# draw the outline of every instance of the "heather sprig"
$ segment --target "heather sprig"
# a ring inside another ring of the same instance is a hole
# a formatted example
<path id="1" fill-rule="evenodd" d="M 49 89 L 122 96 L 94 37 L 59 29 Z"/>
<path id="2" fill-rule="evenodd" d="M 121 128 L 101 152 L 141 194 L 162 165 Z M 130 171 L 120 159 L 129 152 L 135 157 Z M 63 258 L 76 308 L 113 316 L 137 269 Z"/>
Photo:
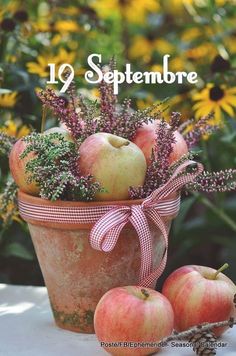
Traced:
<path id="1" fill-rule="evenodd" d="M 214 172 L 204 171 L 199 175 L 195 178 L 194 182 L 188 184 L 186 188 L 189 190 L 196 191 L 200 191 L 208 193 L 219 192 L 223 192 L 236 190 L 236 169 L 228 169 L 226 170 L 216 171 Z"/>
<path id="2" fill-rule="evenodd" d="M 18 217 L 17 196 L 17 190 L 18 190 L 17 186 L 11 177 L 7 180 L 4 189 L 0 196 L 0 218 L 2 219 L 3 223 L 3 227 L 5 228 L 9 226 L 11 222 L 14 218 Z"/>
<path id="3" fill-rule="evenodd" d="M 80 144 L 89 136 L 97 132 L 105 132 L 114 134 L 131 140 L 136 131 L 142 124 L 155 119 L 160 118 L 162 112 L 161 108 L 162 102 L 153 105 L 147 109 L 135 111 L 131 109 L 131 101 L 126 98 L 120 108 L 117 104 L 117 99 L 113 93 L 113 89 L 110 84 L 103 82 L 100 85 L 101 98 L 98 106 L 98 102 L 86 102 L 84 98 L 80 95 L 77 99 L 75 88 L 72 87 L 69 91 L 68 99 L 58 95 L 50 88 L 47 89 L 38 93 L 38 96 L 44 106 L 49 108 L 59 120 L 62 123 L 64 123 L 77 143 Z"/>
<path id="4" fill-rule="evenodd" d="M 150 118 L 154 119 L 159 118 L 162 112 L 159 107 L 163 104 L 163 102 L 153 105 L 147 109 L 135 111 L 131 109 L 131 100 L 127 98 L 122 103 L 119 109 L 117 97 L 113 92 L 113 85 L 106 82 L 102 80 L 99 86 L 100 96 L 100 114 L 98 122 L 97 130 L 100 132 L 106 132 L 114 134 L 122 137 L 127 139 L 131 139 L 135 134 L 136 130 L 144 123 L 148 122 Z M 109 65 L 109 69 L 112 70 L 115 68 L 115 62 L 116 61 L 112 60 Z"/>
<path id="5" fill-rule="evenodd" d="M 43 104 L 51 109 L 56 117 L 60 120 L 60 122 L 65 124 L 70 132 L 73 138 L 79 143 L 83 142 L 84 139 L 96 131 L 90 124 L 90 126 L 86 125 L 86 121 L 84 119 L 84 112 L 82 111 L 76 110 L 74 99 L 69 101 L 65 100 L 65 98 L 57 95 L 50 87 L 44 91 L 41 91 L 38 95 Z M 94 118 L 96 115 L 94 113 Z"/>
<path id="6" fill-rule="evenodd" d="M 151 159 L 151 163 L 148 169 L 147 176 L 147 184 L 150 185 L 151 181 L 155 185 L 159 186 L 165 183 L 169 177 L 169 161 L 170 155 L 173 150 L 173 143 L 175 143 L 174 132 L 171 126 L 168 125 L 164 120 L 160 120 L 160 124 L 159 124 L 155 134 L 156 134 L 156 142 L 153 150 Z"/>
<path id="7" fill-rule="evenodd" d="M 144 198 L 157 188 L 166 183 L 170 176 L 170 165 L 169 161 L 170 155 L 173 150 L 173 145 L 175 142 L 174 132 L 178 124 L 180 117 L 179 113 L 173 113 L 171 116 L 170 125 L 166 124 L 168 123 L 162 119 L 160 121 L 156 131 L 156 140 L 152 154 L 150 163 L 148 166 L 145 181 L 143 187 L 130 187 L 130 196 L 132 199 L 139 198 Z"/>
<path id="8" fill-rule="evenodd" d="M 179 166 L 189 160 L 193 160 L 197 158 L 198 155 L 197 152 L 189 151 L 189 152 L 183 155 L 176 161 L 171 164 L 169 168 L 169 172 L 170 176 L 174 173 Z"/>
<path id="9" fill-rule="evenodd" d="M 99 86 L 100 96 L 100 112 L 101 124 L 101 128 L 105 129 L 108 126 L 111 130 L 116 118 L 115 114 L 116 112 L 117 97 L 113 92 L 113 85 L 102 80 Z M 109 64 L 108 69 L 110 70 L 114 69 L 115 65 L 115 63 L 114 59 L 112 59 Z M 103 128 L 102 125 L 103 127 L 102 123 L 106 126 Z M 105 69 L 103 69 L 103 72 L 105 72 Z"/>
<path id="10" fill-rule="evenodd" d="M 6 134 L 2 132 L 0 132 L 0 155 L 7 156 L 8 156 L 12 148 L 12 147 L 16 141 L 17 140 L 13 137 Z"/>
<path id="11" fill-rule="evenodd" d="M 197 145 L 201 138 L 205 136 L 206 135 L 210 135 L 220 128 L 219 127 L 215 125 L 209 124 L 209 120 L 213 118 L 214 117 L 214 113 L 210 113 L 209 115 L 203 117 L 199 120 L 198 121 L 192 120 L 189 121 L 189 125 L 184 125 L 180 126 L 179 130 L 183 135 L 189 149 Z"/>
<path id="12" fill-rule="evenodd" d="M 93 199 L 95 194 L 100 188 L 98 183 L 94 182 L 91 176 L 81 177 L 76 166 L 79 158 L 77 146 L 75 143 L 68 141 L 59 133 L 54 133 L 43 135 L 36 133 L 34 133 L 29 136 L 25 137 L 24 140 L 27 144 L 27 146 L 20 158 L 24 158 L 31 152 L 35 155 L 26 165 L 26 172 L 30 173 L 28 180 L 30 182 L 35 181 L 38 185 L 40 189 L 40 196 L 45 199 L 55 200 L 59 199 L 68 200 L 80 200 L 89 201 Z"/>

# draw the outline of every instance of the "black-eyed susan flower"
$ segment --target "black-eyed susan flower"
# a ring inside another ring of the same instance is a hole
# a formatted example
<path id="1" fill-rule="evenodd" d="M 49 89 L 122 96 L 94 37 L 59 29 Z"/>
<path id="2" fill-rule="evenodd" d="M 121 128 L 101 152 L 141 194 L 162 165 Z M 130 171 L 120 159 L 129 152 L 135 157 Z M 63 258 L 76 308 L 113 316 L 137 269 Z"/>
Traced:
<path id="1" fill-rule="evenodd" d="M 193 95 L 193 100 L 197 102 L 194 104 L 193 108 L 196 112 L 196 119 L 209 114 L 212 110 L 215 114 L 214 123 L 219 124 L 221 121 L 223 112 L 226 112 L 230 117 L 234 117 L 234 109 L 236 106 L 236 87 L 228 88 L 224 85 L 219 85 L 209 84 L 201 91 Z"/>
<path id="2" fill-rule="evenodd" d="M 145 20 L 147 15 L 152 12 L 156 12 L 160 9 L 160 5 L 158 1 L 154 0 L 109 0 L 111 1 L 103 0 L 96 0 L 92 5 L 92 6 L 101 18 L 106 18 L 116 13 L 121 14 L 125 18 L 131 23 L 135 23 L 142 24 Z"/>
<path id="3" fill-rule="evenodd" d="M 27 11 L 22 9 L 19 10 L 14 13 L 14 19 L 19 22 L 27 22 L 29 17 L 29 15 Z"/>
<path id="4" fill-rule="evenodd" d="M 201 63 L 209 62 L 209 58 L 211 61 L 217 54 L 217 49 L 213 43 L 209 42 L 206 42 L 202 43 L 197 46 L 192 46 L 192 48 L 187 49 L 184 53 L 187 59 L 190 60 L 197 61 Z"/>
<path id="5" fill-rule="evenodd" d="M 0 94 L 0 108 L 11 108 L 15 106 L 17 99 L 18 92 L 11 92 L 9 93 Z"/>
<path id="6" fill-rule="evenodd" d="M 68 19 L 66 20 L 59 20 L 55 22 L 53 26 L 53 30 L 64 33 L 65 32 L 77 32 L 81 30 L 81 29 L 77 22 L 73 20 L 68 20 Z"/>
<path id="7" fill-rule="evenodd" d="M 149 61 L 152 54 L 155 51 L 162 55 L 167 54 L 165 53 L 171 54 L 175 51 L 175 47 L 168 41 L 162 38 L 145 37 L 140 35 L 133 37 L 131 48 L 130 46 L 130 48 L 129 52 L 130 58 L 134 59 L 139 58 L 143 58 L 144 61 L 147 62 Z"/>
<path id="8" fill-rule="evenodd" d="M 25 136 L 29 134 L 31 130 L 30 130 L 28 126 L 24 125 L 23 126 L 21 121 L 18 121 L 18 122 L 11 119 L 10 119 L 6 121 L 3 126 L 0 127 L 0 132 L 2 132 L 10 136 L 17 138 L 17 139 Z"/>
<path id="9" fill-rule="evenodd" d="M 6 18 L 5 18 L 1 21 L 0 26 L 2 30 L 6 32 L 10 32 L 14 31 L 15 27 L 16 27 L 16 23 L 15 22 L 12 18 L 8 17 Z"/>
<path id="10" fill-rule="evenodd" d="M 75 52 L 69 52 L 64 49 L 65 48 L 60 48 L 58 54 L 56 55 L 46 53 L 38 55 L 38 56 L 35 62 L 28 62 L 26 65 L 29 73 L 36 74 L 41 77 L 44 78 L 49 76 L 49 68 L 48 63 L 55 63 L 56 69 L 57 72 L 57 66 L 58 68 L 61 64 L 66 63 L 72 64 L 74 62 L 75 56 Z"/>

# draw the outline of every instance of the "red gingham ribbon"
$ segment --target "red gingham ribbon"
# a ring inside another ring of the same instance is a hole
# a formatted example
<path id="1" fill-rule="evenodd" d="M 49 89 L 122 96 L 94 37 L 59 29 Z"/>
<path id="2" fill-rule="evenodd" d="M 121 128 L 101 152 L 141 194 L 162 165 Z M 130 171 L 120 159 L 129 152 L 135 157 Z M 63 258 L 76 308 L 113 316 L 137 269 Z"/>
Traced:
<path id="1" fill-rule="evenodd" d="M 140 271 L 139 284 L 145 287 L 152 286 L 155 281 L 160 277 L 166 265 L 168 245 L 168 229 L 163 217 L 178 214 L 180 203 L 180 195 L 178 194 L 176 198 L 165 200 L 170 194 L 178 191 L 186 184 L 192 181 L 198 175 L 202 172 L 203 166 L 198 162 L 195 173 L 190 173 L 183 175 L 179 175 L 184 171 L 186 167 L 197 162 L 188 161 L 178 167 L 166 184 L 160 187 L 153 192 L 139 205 L 124 206 L 120 205 L 112 205 L 90 206 L 81 207 L 32 204 L 19 199 L 18 203 L 21 216 L 27 221 L 29 219 L 45 222 L 57 222 L 73 224 L 94 223 L 89 239 L 91 246 L 95 249 L 107 252 L 111 251 L 115 246 L 123 227 L 130 221 L 137 233 L 139 239 L 141 252 L 141 266 Z M 153 270 L 152 253 L 152 242 L 148 219 L 152 221 L 161 232 L 165 247 L 165 253 L 159 266 Z"/>
<path id="2" fill-rule="evenodd" d="M 168 197 L 171 193 L 179 191 L 183 186 L 194 179 L 203 170 L 203 166 L 198 162 L 197 169 L 194 173 L 189 173 L 185 175 L 180 175 L 186 167 L 197 162 L 191 161 L 187 161 L 176 169 L 174 173 L 167 183 L 154 191 L 143 201 L 141 205 L 123 206 L 117 206 L 106 213 L 96 222 L 90 233 L 90 243 L 93 248 L 106 252 L 110 251 L 115 247 L 121 231 L 128 222 L 132 224 L 136 231 L 140 242 L 141 254 L 141 264 L 139 282 L 140 285 L 146 287 L 152 286 L 155 281 L 161 276 L 165 268 L 167 259 L 168 243 L 168 230 L 165 222 L 162 217 L 178 213 L 180 202 L 180 194 L 174 199 L 166 201 L 161 201 Z M 147 218 L 149 218 L 160 230 L 164 239 L 165 251 L 161 262 L 159 266 L 153 270 L 152 253 L 152 240 Z M 161 212 L 159 209 L 160 202 L 167 206 Z"/>

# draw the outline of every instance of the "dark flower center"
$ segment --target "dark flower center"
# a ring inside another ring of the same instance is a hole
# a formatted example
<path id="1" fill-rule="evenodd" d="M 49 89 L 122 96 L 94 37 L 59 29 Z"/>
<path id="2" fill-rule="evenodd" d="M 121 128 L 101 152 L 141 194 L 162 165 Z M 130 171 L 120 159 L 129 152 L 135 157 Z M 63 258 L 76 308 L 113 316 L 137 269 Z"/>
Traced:
<path id="1" fill-rule="evenodd" d="M 211 88 L 209 94 L 210 99 L 214 101 L 218 101 L 225 96 L 223 95 L 225 94 L 223 88 L 222 90 L 219 86 L 215 86 Z"/>
<path id="2" fill-rule="evenodd" d="M 217 55 L 213 60 L 211 64 L 211 70 L 213 73 L 216 72 L 222 72 L 226 71 L 230 69 L 230 62 L 219 55 Z"/>
<path id="3" fill-rule="evenodd" d="M 157 36 L 156 37 L 156 32 L 155 34 L 153 30 L 152 32 L 147 33 L 146 38 L 147 36 L 147 39 L 151 42 L 155 40 Z"/>
<path id="4" fill-rule="evenodd" d="M 0 26 L 1 26 L 2 30 L 9 32 L 14 31 L 16 24 L 14 20 L 10 18 L 7 18 L 3 19 Z"/>
<path id="5" fill-rule="evenodd" d="M 28 21 L 28 13 L 24 10 L 19 10 L 15 12 L 14 17 L 17 21 L 21 22 L 25 22 Z"/>

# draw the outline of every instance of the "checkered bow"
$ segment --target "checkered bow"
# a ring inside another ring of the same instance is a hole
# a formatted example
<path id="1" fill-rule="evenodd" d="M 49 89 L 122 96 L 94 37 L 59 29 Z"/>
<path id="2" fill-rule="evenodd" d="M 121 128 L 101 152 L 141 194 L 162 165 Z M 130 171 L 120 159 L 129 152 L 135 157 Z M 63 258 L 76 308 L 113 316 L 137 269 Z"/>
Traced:
<path id="1" fill-rule="evenodd" d="M 90 236 L 90 243 L 93 248 L 99 250 L 106 252 L 112 251 L 116 244 L 120 234 L 125 225 L 130 222 L 136 231 L 139 239 L 141 252 L 141 264 L 139 280 L 139 284 L 145 287 L 152 286 L 155 281 L 160 277 L 164 270 L 167 262 L 168 240 L 168 229 L 164 217 L 178 214 L 180 203 L 180 195 L 179 191 L 183 186 L 192 181 L 198 175 L 202 172 L 203 166 L 199 163 L 197 163 L 197 169 L 192 173 L 181 175 L 188 166 L 196 163 L 193 161 L 187 161 L 177 168 L 167 183 L 157 189 L 153 192 L 139 205 L 123 206 L 117 205 L 106 213 L 96 222 L 91 231 Z M 152 258 L 153 254 L 152 247 L 152 240 L 148 220 L 151 220 L 161 232 L 165 247 L 165 251 L 160 264 L 154 270 Z"/>

